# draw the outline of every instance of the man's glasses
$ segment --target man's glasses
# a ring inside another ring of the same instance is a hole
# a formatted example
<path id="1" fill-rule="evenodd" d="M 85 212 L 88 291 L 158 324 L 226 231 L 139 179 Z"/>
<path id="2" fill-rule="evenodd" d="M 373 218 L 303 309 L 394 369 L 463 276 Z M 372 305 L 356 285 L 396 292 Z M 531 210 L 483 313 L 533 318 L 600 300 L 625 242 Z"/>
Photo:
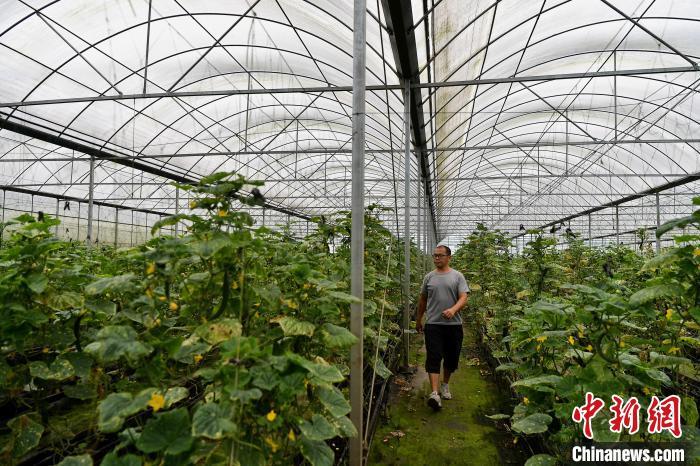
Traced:
<path id="1" fill-rule="evenodd" d="M 439 258 L 447 257 L 447 255 L 445 254 L 432 254 L 432 257 L 436 259 L 441 259 Z"/>

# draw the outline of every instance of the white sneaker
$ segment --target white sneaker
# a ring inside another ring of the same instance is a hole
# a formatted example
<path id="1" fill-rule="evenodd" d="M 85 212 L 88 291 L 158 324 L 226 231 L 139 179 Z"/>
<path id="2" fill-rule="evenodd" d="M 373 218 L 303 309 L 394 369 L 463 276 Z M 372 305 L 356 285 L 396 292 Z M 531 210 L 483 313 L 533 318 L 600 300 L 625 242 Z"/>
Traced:
<path id="1" fill-rule="evenodd" d="M 429 406 L 435 411 L 437 411 L 441 409 L 441 400 L 440 396 L 437 391 L 433 391 L 435 392 L 432 392 L 427 402 L 428 406 Z"/>
<path id="2" fill-rule="evenodd" d="M 440 396 L 444 399 L 448 400 L 452 399 L 452 396 L 449 390 L 449 388 L 448 384 L 444 383 L 441 386 L 440 392 Z"/>

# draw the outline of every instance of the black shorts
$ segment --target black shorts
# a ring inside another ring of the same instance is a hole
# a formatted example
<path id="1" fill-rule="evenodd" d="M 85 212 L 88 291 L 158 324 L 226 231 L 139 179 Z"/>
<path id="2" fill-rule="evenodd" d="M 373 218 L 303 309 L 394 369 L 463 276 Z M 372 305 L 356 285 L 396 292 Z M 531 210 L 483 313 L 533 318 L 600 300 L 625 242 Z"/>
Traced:
<path id="1" fill-rule="evenodd" d="M 426 371 L 429 373 L 441 373 L 441 361 L 445 371 L 453 372 L 457 369 L 463 340 L 463 332 L 462 325 L 445 325 L 425 324 L 424 329 L 425 341 L 427 354 L 426 359 Z"/>

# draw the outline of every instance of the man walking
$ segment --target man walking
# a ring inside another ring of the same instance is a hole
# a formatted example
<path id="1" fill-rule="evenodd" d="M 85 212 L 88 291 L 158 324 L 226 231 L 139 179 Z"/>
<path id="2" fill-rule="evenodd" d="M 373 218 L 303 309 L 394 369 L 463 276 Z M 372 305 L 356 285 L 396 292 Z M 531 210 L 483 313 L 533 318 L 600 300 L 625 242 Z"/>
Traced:
<path id="1" fill-rule="evenodd" d="M 436 268 L 425 276 L 421 287 L 416 324 L 417 333 L 424 333 L 427 353 L 426 366 L 432 388 L 432 392 L 428 400 L 428 405 L 436 411 L 442 408 L 441 399 L 452 399 L 448 383 L 453 372 L 457 369 L 463 338 L 462 320 L 460 311 L 467 302 L 469 287 L 463 274 L 449 267 L 452 252 L 448 246 L 440 245 L 434 249 L 432 257 Z M 438 387 L 442 362 L 443 381 L 438 394 Z M 421 323 L 427 308 L 427 316 L 425 326 Z"/>

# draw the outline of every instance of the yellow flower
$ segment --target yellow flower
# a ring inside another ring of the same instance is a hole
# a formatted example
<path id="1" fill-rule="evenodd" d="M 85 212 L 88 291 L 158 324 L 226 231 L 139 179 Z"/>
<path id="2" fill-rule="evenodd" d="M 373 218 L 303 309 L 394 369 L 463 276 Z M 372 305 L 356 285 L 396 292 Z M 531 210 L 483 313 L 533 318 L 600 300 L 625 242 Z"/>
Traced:
<path id="1" fill-rule="evenodd" d="M 674 354 L 679 352 L 680 350 L 680 348 L 678 347 L 671 347 L 668 351 L 669 354 Z"/>
<path id="2" fill-rule="evenodd" d="M 578 334 L 579 339 L 585 338 L 583 337 L 585 336 L 584 333 L 581 331 L 579 331 Z"/>
<path id="3" fill-rule="evenodd" d="M 46 354 L 50 352 L 48 351 L 50 351 L 48 347 L 44 347 L 42 350 L 42 353 Z"/>
<path id="4" fill-rule="evenodd" d="M 231 289 L 235 290 L 238 289 L 239 286 L 237 281 L 233 281 L 231 287 Z"/>
<path id="5" fill-rule="evenodd" d="M 203 358 L 203 356 L 199 354 L 195 354 L 193 357 L 195 363 L 199 363 Z"/>
<path id="6" fill-rule="evenodd" d="M 700 248 L 695 248 L 693 252 L 693 256 L 698 257 L 700 256 Z"/>
<path id="7" fill-rule="evenodd" d="M 277 415 L 274 410 L 271 410 L 271 411 L 267 413 L 266 418 L 269 422 L 273 422 L 276 419 Z"/>
<path id="8" fill-rule="evenodd" d="M 591 344 L 589 344 L 586 348 L 589 352 L 594 350 L 593 349 L 593 348 Z"/>
<path id="9" fill-rule="evenodd" d="M 192 209 L 196 208 L 197 204 L 198 203 L 194 200 L 192 200 L 189 205 L 190 209 Z"/>
<path id="10" fill-rule="evenodd" d="M 643 389 L 643 393 L 647 395 L 650 395 L 651 392 L 648 387 L 644 387 Z"/>
<path id="11" fill-rule="evenodd" d="M 221 217 L 225 217 L 227 215 L 227 211 L 224 209 L 220 209 L 218 212 L 218 216 Z"/>
<path id="12" fill-rule="evenodd" d="M 156 265 L 154 262 L 150 262 L 152 263 L 149 263 L 146 270 L 146 274 L 149 275 L 153 274 L 156 270 Z"/>
<path id="13" fill-rule="evenodd" d="M 164 396 L 156 392 L 154 393 L 153 393 L 150 399 L 147 404 L 152 408 L 155 413 L 165 406 L 165 401 Z"/>
<path id="14" fill-rule="evenodd" d="M 526 405 L 530 404 L 529 403 L 529 399 L 526 397 L 523 398 L 523 403 Z"/>
<path id="15" fill-rule="evenodd" d="M 260 316 L 259 312 L 255 311 L 257 312 L 253 315 L 257 318 L 261 317 Z"/>
<path id="16" fill-rule="evenodd" d="M 265 440 L 265 442 L 269 445 L 272 450 L 273 454 L 274 453 L 279 449 L 279 445 L 270 437 L 266 437 Z"/>
<path id="17" fill-rule="evenodd" d="M 288 439 L 293 442 L 296 440 L 296 436 L 293 430 L 291 429 L 290 428 L 288 435 Z"/>
<path id="18" fill-rule="evenodd" d="M 311 284 L 307 282 L 308 283 L 304 283 L 303 288 L 304 289 L 309 289 L 313 286 Z"/>
<path id="19" fill-rule="evenodd" d="M 173 301 L 169 303 L 169 310 L 172 311 L 177 311 L 179 307 L 177 303 Z"/>
<path id="20" fill-rule="evenodd" d="M 151 289 L 149 288 L 147 288 L 145 292 L 146 296 L 150 298 L 154 297 L 153 296 L 153 293 Z"/>
<path id="21" fill-rule="evenodd" d="M 626 345 L 627 344 L 623 341 L 619 341 L 621 342 L 619 344 L 620 348 L 624 348 Z"/>
<path id="22" fill-rule="evenodd" d="M 167 297 L 165 296 L 159 296 L 158 299 L 163 302 L 167 300 Z"/>
<path id="23" fill-rule="evenodd" d="M 297 303 L 294 300 L 290 299 L 286 299 L 288 300 L 283 300 L 283 303 L 287 306 L 292 309 L 298 309 L 299 307 Z"/>
<path id="24" fill-rule="evenodd" d="M 536 351 L 540 351 L 541 347 L 541 344 L 538 344 L 536 347 Z"/>
<path id="25" fill-rule="evenodd" d="M 537 337 L 536 340 L 537 342 L 541 343 L 547 340 L 547 336 L 539 336 L 541 337 Z"/>
<path id="26" fill-rule="evenodd" d="M 673 310 L 670 308 L 666 310 L 666 312 L 665 316 L 667 320 L 671 320 L 673 314 Z"/>
<path id="27" fill-rule="evenodd" d="M 574 345 L 575 344 L 575 340 L 573 336 L 570 335 L 568 338 L 568 342 L 570 345 Z"/>

